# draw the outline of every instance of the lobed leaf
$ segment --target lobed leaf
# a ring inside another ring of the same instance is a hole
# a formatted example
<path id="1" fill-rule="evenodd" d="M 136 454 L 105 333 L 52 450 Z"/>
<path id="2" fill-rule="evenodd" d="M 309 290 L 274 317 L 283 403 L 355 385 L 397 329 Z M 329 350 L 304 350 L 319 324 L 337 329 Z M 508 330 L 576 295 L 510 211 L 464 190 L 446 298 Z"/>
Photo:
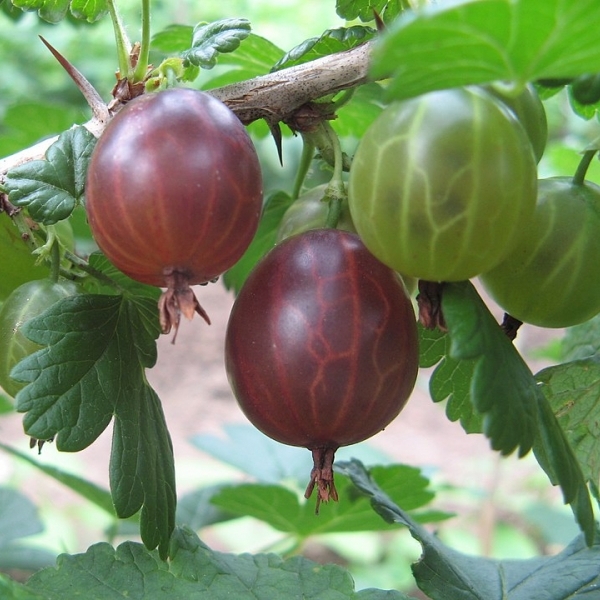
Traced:
<path id="1" fill-rule="evenodd" d="M 13 5 L 10 0 L 0 0 L 0 11 L 10 19 L 15 22 L 20 20 L 24 16 L 22 11 Z M 2 589 L 1 584 L 0 589 Z"/>
<path id="2" fill-rule="evenodd" d="M 435 402 L 441 402 L 447 400 L 446 414 L 451 422 L 459 420 L 466 433 L 479 433 L 483 432 L 482 416 L 475 411 L 472 401 L 470 389 L 474 368 L 474 361 L 454 359 L 449 355 L 450 347 L 450 340 L 448 335 L 443 333 L 439 330 L 429 330 L 419 326 L 420 344 L 420 367 L 429 367 L 437 365 L 429 380 L 429 389 L 431 398 Z"/>
<path id="3" fill-rule="evenodd" d="M 5 575 L 0 573 L 0 597 L 4 600 L 49 600 L 48 596 L 40 594 L 29 589 L 24 585 Z"/>
<path id="4" fill-rule="evenodd" d="M 235 52 L 220 55 L 219 64 L 228 66 L 228 70 L 209 79 L 205 76 L 203 83 L 203 89 L 210 89 L 248 80 L 269 73 L 274 64 L 281 58 L 284 53 L 279 47 L 262 37 L 251 33 Z"/>
<path id="5" fill-rule="evenodd" d="M 592 506 L 582 470 L 565 435 L 527 365 L 490 313 L 470 282 L 444 284 L 442 304 L 450 339 L 449 355 L 451 359 L 473 361 L 473 373 L 469 391 L 473 407 L 483 418 L 483 431 L 490 439 L 493 448 L 504 454 L 508 454 L 518 449 L 521 457 L 533 447 L 538 461 L 553 483 L 560 485 L 565 502 L 570 504 L 588 543 L 592 543 L 595 524 Z"/>
<path id="6" fill-rule="evenodd" d="M 356 496 L 354 488 L 346 478 L 336 473 L 336 485 L 339 495 L 339 502 L 331 502 L 321 507 L 318 518 L 315 518 L 315 504 L 309 500 L 300 502 L 298 494 L 282 486 L 265 484 L 247 484 L 225 487 L 212 498 L 212 503 L 222 509 L 239 516 L 251 516 L 267 523 L 277 530 L 292 534 L 302 539 L 314 535 L 338 532 L 373 531 L 388 530 L 390 525 L 383 523 L 372 510 L 364 497 Z M 434 495 L 428 488 L 429 482 L 418 469 L 404 465 L 392 465 L 384 467 L 374 467 L 373 471 L 383 487 L 393 498 L 407 510 L 416 511 L 430 502 Z M 416 518 L 422 521 L 436 521 L 449 517 L 443 512 L 420 512 Z"/>
<path id="7" fill-rule="evenodd" d="M 594 357 L 575 361 L 547 368 L 535 375 L 541 390 L 548 401 L 582 468 L 584 478 L 598 485 L 600 481 L 600 357 Z"/>
<path id="8" fill-rule="evenodd" d="M 47 22 L 54 23 L 60 22 L 66 16 L 69 9 L 74 17 L 80 19 L 84 19 L 90 22 L 95 22 L 107 13 L 106 0 L 12 0 L 13 5 L 25 11 L 37 11 L 40 17 Z"/>
<path id="9" fill-rule="evenodd" d="M 48 149 L 45 160 L 30 161 L 14 168 L 7 173 L 4 186 L 8 193 L 10 201 L 17 206 L 25 207 L 34 221 L 46 225 L 51 225 L 69 217 L 78 202 L 82 201 L 88 164 L 96 139 L 86 128 L 77 126 L 60 135 L 58 140 Z"/>
<path id="10" fill-rule="evenodd" d="M 86 288 L 92 289 L 96 292 L 111 295 L 124 293 L 129 294 L 134 298 L 139 296 L 152 299 L 157 301 L 161 293 L 159 288 L 138 282 L 130 278 L 117 269 L 101 252 L 97 251 L 91 254 L 88 260 L 89 266 L 109 278 L 105 280 L 89 277 L 85 281 Z M 152 315 L 148 315 L 152 321 Z"/>
<path id="11" fill-rule="evenodd" d="M 392 21 L 403 11 L 411 8 L 409 0 L 336 0 L 336 11 L 339 16 L 349 21 L 359 19 L 364 22 L 368 22 L 373 20 L 376 12 L 387 24 Z"/>
<path id="12" fill-rule="evenodd" d="M 12 3 L 19 8 L 25 11 L 37 11 L 40 17 L 41 18 L 51 23 L 56 23 L 61 21 L 66 16 L 68 9 L 70 0 L 12 0 Z"/>
<path id="13" fill-rule="evenodd" d="M 56 553 L 37 547 L 33 544 L 14 542 L 0 547 L 0 569 L 3 571 L 11 571 L 18 570 L 27 573 L 31 573 L 54 564 L 56 559 Z M 0 598 L 6 600 L 6 596 L 2 595 L 2 586 L 0 581 Z"/>
<path id="14" fill-rule="evenodd" d="M 508 455 L 518 449 L 520 457 L 525 455 L 532 447 L 536 431 L 537 405 L 540 397 L 531 372 L 508 338 L 502 331 L 471 284 L 465 282 L 460 284 L 448 283 L 444 288 L 442 304 L 449 335 L 449 357 L 455 361 L 467 360 L 471 362 L 473 371 L 469 391 L 474 409 L 483 416 L 483 431 L 490 439 L 492 448 Z M 451 374 L 456 369 L 450 369 Z"/>
<path id="15" fill-rule="evenodd" d="M 375 79 L 390 77 L 389 98 L 401 99 L 415 96 L 434 90 L 500 80 L 513 82 L 517 87 L 540 78 L 554 79 L 575 77 L 582 74 L 600 71 L 600 49 L 594 29 L 588 25 L 600 19 L 600 4 L 594 0 L 469 0 L 458 3 L 433 5 L 402 16 L 391 25 L 373 51 L 372 74 Z"/>
<path id="16" fill-rule="evenodd" d="M 561 353 L 564 361 L 575 361 L 581 359 L 589 358 L 600 354 L 600 316 L 597 316 L 582 324 L 567 329 L 561 343 Z"/>
<path id="17" fill-rule="evenodd" d="M 84 19 L 91 23 L 98 21 L 101 18 L 108 13 L 107 2 L 106 0 L 71 0 L 71 4 L 70 7 L 72 15 L 76 18 L 80 19 Z"/>
<path id="18" fill-rule="evenodd" d="M 189 600 L 212 600 L 226 598 L 265 600 L 315 600 L 324 598 L 356 600 L 411 600 L 401 592 L 378 590 L 364 590 L 356 593 L 352 578 L 343 568 L 333 565 L 321 565 L 299 556 L 284 560 L 275 554 L 237 555 L 214 552 L 201 542 L 194 533 L 186 529 L 175 529 L 170 549 L 171 561 L 167 563 L 159 560 L 156 554 L 133 542 L 125 542 L 115 549 L 105 542 L 91 546 L 84 554 L 59 556 L 56 568 L 45 569 L 35 574 L 28 582 L 26 589 L 46 599 L 61 598 L 75 590 L 85 590 L 85 597 L 95 600 L 109 600 L 118 597 L 163 599 L 182 598 Z"/>
<path id="19" fill-rule="evenodd" d="M 289 51 L 273 66 L 272 71 L 275 71 L 301 64 L 338 52 L 350 49 L 371 39 L 377 33 L 372 28 L 363 26 L 353 26 L 345 28 L 339 28 L 326 30 L 321 36 L 308 39 Z"/>
<path id="20" fill-rule="evenodd" d="M 362 493 L 369 497 L 372 507 L 385 521 L 399 523 L 407 526 L 411 534 L 422 546 L 423 552 L 418 562 L 413 565 L 413 573 L 421 590 L 433 600 L 562 600 L 566 598 L 588 600 L 600 587 L 600 574 L 597 567 L 600 556 L 600 532 L 594 525 L 589 548 L 583 535 L 578 536 L 570 545 L 557 555 L 525 560 L 496 560 L 465 555 L 444 545 L 435 534 L 431 533 L 412 519 L 408 514 L 394 503 L 377 484 L 377 477 L 372 475 L 357 461 L 351 461 L 340 466 Z"/>
<path id="21" fill-rule="evenodd" d="M 219 53 L 231 52 L 237 49 L 242 41 L 250 34 L 251 27 L 249 21 L 245 19 L 225 19 L 209 23 L 200 23 L 194 27 L 192 38 L 192 47 L 181 54 L 184 62 L 207 69 L 213 68 L 216 64 Z"/>
<path id="22" fill-rule="evenodd" d="M 446 414 L 449 420 L 454 422 L 459 420 L 466 433 L 483 433 L 483 417 L 475 410 L 471 394 L 471 384 L 474 372 L 475 361 L 459 360 L 446 356 L 437 367 L 431 377 L 429 384 L 430 394 L 434 402 L 439 402 L 447 399 Z"/>
<path id="23" fill-rule="evenodd" d="M 419 346 L 419 367 L 426 368 L 432 367 L 442 360 L 447 353 L 447 335 L 439 329 L 426 329 L 418 322 Z"/>
<path id="24" fill-rule="evenodd" d="M 46 347 L 18 363 L 11 374 L 18 380 L 30 383 L 16 395 L 17 410 L 25 412 L 24 427 L 28 434 L 39 439 L 56 438 L 57 449 L 65 451 L 78 451 L 90 445 L 108 425 L 114 414 L 115 420 L 110 470 L 112 500 L 119 518 L 127 518 L 142 508 L 140 523 L 142 539 L 150 549 L 158 546 L 161 556 L 166 557 L 170 535 L 173 530 L 176 498 L 172 445 L 158 398 L 146 380 L 145 371 L 156 363 L 156 340 L 159 330 L 155 299 L 143 296 L 82 294 L 67 298 L 70 302 L 59 302 L 23 327 L 24 335 Z"/>
<path id="25" fill-rule="evenodd" d="M 164 29 L 154 34 L 151 39 L 151 50 L 167 54 L 174 54 L 183 52 L 191 47 L 194 30 L 193 26 L 173 24 L 168 26 Z"/>
<path id="26" fill-rule="evenodd" d="M 124 401 L 119 404 L 115 413 L 113 440 L 109 470 L 112 496 L 117 514 L 120 518 L 129 518 L 140 510 L 140 535 L 146 547 L 152 549 L 158 547 L 162 559 L 166 558 L 169 540 L 175 524 L 176 495 L 173 447 L 159 398 L 149 384 L 141 385 L 139 381 L 136 388 L 127 389 Z"/>

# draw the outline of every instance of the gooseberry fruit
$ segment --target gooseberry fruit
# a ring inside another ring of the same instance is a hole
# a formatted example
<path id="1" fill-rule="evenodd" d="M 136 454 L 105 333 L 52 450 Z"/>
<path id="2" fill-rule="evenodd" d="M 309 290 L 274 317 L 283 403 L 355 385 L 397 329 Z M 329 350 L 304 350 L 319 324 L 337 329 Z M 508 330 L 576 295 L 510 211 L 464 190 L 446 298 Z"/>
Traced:
<path id="1" fill-rule="evenodd" d="M 328 184 L 322 184 L 309 190 L 297 198 L 285 212 L 278 227 L 277 243 L 293 235 L 313 229 L 317 229 L 325 227 L 327 220 L 329 208 L 329 203 L 324 200 Z M 343 202 L 337 228 L 348 231 L 356 232 L 348 209 L 347 202 Z"/>
<path id="2" fill-rule="evenodd" d="M 498 85 L 493 85 L 485 86 L 484 89 L 502 102 L 514 113 L 518 120 L 524 128 L 531 142 L 535 157 L 537 162 L 541 159 L 546 146 L 548 135 L 548 128 L 547 119 L 544 107 L 534 85 L 529 83 L 522 92 L 516 95 L 512 95 L 504 88 Z"/>
<path id="3" fill-rule="evenodd" d="M 278 227 L 277 244 L 288 237 L 314 229 L 324 228 L 327 221 L 329 207 L 327 202 L 322 201 L 328 184 L 324 184 L 311 189 L 294 201 L 284 214 Z M 352 220 L 347 203 L 343 201 L 337 228 L 343 230 L 356 233 L 356 229 Z M 399 275 L 410 295 L 416 290 L 417 283 L 415 279 L 411 277 Z"/>
<path id="4" fill-rule="evenodd" d="M 23 325 L 28 321 L 39 315 L 61 299 L 78 293 L 77 286 L 72 282 L 65 280 L 54 282 L 48 279 L 30 281 L 19 286 L 8 297 L 0 309 L 0 385 L 6 393 L 14 397 L 26 384 L 15 380 L 10 377 L 10 373 L 14 366 L 23 359 L 42 347 L 31 341 L 21 331 Z"/>
<path id="5" fill-rule="evenodd" d="M 116 267 L 135 280 L 167 289 L 159 301 L 161 326 L 165 334 L 178 325 L 181 312 L 190 319 L 196 311 L 209 321 L 189 286 L 211 281 L 236 263 L 247 248 L 256 231 L 262 207 L 262 178 L 256 151 L 243 125 L 229 108 L 209 94 L 191 89 L 175 88 L 141 96 L 128 103 L 111 121 L 93 151 L 86 182 L 86 209 L 93 236 L 101 250 Z"/>
<path id="6" fill-rule="evenodd" d="M 309 498 L 316 485 L 318 491 L 317 512 L 321 502 L 337 498 L 332 469 L 335 450 L 365 440 L 385 428 L 404 407 L 414 386 L 418 367 L 418 346 L 416 322 L 411 303 L 398 276 L 374 257 L 355 234 L 335 229 L 319 229 L 290 237 L 270 251 L 252 271 L 235 301 L 226 332 L 225 363 L 230 384 L 242 410 L 251 422 L 266 435 L 284 444 L 308 448 L 312 451 L 314 466 L 305 496 Z"/>
<path id="7" fill-rule="evenodd" d="M 532 221 L 529 225 L 527 234 L 501 263 L 479 277 L 483 287 L 502 309 L 518 320 L 542 327 L 565 327 L 584 322 L 600 312 L 600 187 L 590 182 L 578 183 L 567 177 L 558 177 L 540 180 L 537 207 Z"/>
<path id="8" fill-rule="evenodd" d="M 400 273 L 429 281 L 453 281 L 466 280 L 492 268 L 508 254 L 525 230 L 535 208 L 537 175 L 532 146 L 522 126 L 508 108 L 480 88 L 439 90 L 407 101 L 390 104 L 371 125 L 360 142 L 350 169 L 349 184 L 349 205 L 354 224 L 366 247 L 384 263 Z"/>

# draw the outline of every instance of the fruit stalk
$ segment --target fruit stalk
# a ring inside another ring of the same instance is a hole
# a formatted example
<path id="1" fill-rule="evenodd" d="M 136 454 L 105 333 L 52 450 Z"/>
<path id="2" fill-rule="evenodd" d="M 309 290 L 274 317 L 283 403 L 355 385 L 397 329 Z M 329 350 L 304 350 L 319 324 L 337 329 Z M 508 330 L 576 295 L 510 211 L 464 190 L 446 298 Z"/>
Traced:
<path id="1" fill-rule="evenodd" d="M 140 51 L 138 59 L 133 75 L 133 82 L 140 82 L 145 80 L 148 68 L 150 44 L 150 6 L 149 0 L 142 0 L 142 38 L 140 46 Z"/>
<path id="2" fill-rule="evenodd" d="M 130 60 L 131 44 L 129 41 L 115 4 L 113 0 L 107 0 L 107 6 L 113 26 L 117 51 L 119 74 L 119 78 L 128 78 L 131 73 L 131 64 Z"/>
<path id="3" fill-rule="evenodd" d="M 577 185 L 582 185 L 585 180 L 588 168 L 597 152 L 597 149 L 593 149 L 584 152 L 579 164 L 573 177 L 573 183 Z"/>
<path id="4" fill-rule="evenodd" d="M 315 512 L 318 516 L 321 502 L 327 503 L 329 500 L 338 501 L 338 494 L 334 482 L 333 464 L 335 456 L 335 452 L 337 448 L 327 447 L 320 447 L 312 450 L 313 463 L 314 465 L 311 473 L 310 480 L 304 495 L 306 499 L 310 498 L 316 486 L 317 488 L 317 498 Z"/>

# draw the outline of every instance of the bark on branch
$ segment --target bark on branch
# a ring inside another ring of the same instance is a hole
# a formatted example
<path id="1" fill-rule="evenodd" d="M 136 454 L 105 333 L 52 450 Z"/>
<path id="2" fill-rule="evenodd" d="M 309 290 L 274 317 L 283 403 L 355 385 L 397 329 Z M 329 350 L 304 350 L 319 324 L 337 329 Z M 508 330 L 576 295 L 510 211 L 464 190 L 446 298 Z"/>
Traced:
<path id="1" fill-rule="evenodd" d="M 304 104 L 330 94 L 366 83 L 368 79 L 369 56 L 372 43 L 368 42 L 350 50 L 334 54 L 306 63 L 263 76 L 208 91 L 232 109 L 245 125 L 259 119 L 265 119 L 271 124 L 288 119 Z M 30 161 L 44 158 L 47 149 L 57 140 L 55 136 L 0 160 L 0 181 L 10 169 Z M 100 136 L 107 122 L 95 117 L 83 125 L 96 136 Z"/>

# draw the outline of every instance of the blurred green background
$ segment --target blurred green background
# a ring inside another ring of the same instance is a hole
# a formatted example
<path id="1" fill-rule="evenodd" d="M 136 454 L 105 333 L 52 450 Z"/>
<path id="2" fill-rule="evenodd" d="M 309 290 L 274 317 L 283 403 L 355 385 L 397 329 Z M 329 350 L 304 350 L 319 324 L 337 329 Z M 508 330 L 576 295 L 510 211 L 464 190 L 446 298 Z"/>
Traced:
<path id="1" fill-rule="evenodd" d="M 115 80 L 116 58 L 112 28 L 108 17 L 93 25 L 67 20 L 53 26 L 40 21 L 36 14 L 11 10 L 6 0 L 0 7 L 0 158 L 89 119 L 91 114 L 78 90 L 38 38 L 40 34 L 73 63 L 108 101 Z M 480 463 L 482 478 L 467 481 L 461 488 L 447 483 L 437 471 L 430 472 L 438 497 L 433 506 L 461 514 L 439 528 L 442 540 L 466 552 L 520 558 L 558 549 L 577 533 L 576 526 L 531 456 L 520 462 L 514 458 L 500 460 L 490 452 L 489 456 L 472 458 Z M 114 524 L 100 510 L 85 502 L 66 512 L 61 504 L 53 505 L 51 492 L 45 492 L 41 498 L 28 488 L 28 497 L 41 503 L 42 522 L 37 523 L 36 508 L 2 490 L 23 488 L 39 475 L 34 468 L 18 461 L 18 470 L 8 466 L 9 455 L 0 455 L 6 467 L 0 470 L 0 484 L 9 483 L 9 488 L 0 488 L 0 568 L 2 564 L 2 544 L 12 535 L 6 531 L 37 534 L 32 545 L 50 551 L 50 555 L 28 553 L 31 567 L 42 565 L 58 551 L 79 552 L 89 543 L 109 536 L 105 532 Z M 152 28 L 154 34 L 174 23 L 189 25 L 229 17 L 244 17 L 251 21 L 255 33 L 268 39 L 285 51 L 328 28 L 345 24 L 337 17 L 333 0 L 207 0 L 203 2 L 184 0 L 175 2 L 161 1 L 152 2 Z M 311 557 L 345 563 L 357 579 L 357 588 L 372 586 L 410 589 L 411 581 L 409 564 L 419 556 L 419 548 L 405 531 L 386 534 L 366 533 L 332 535 L 306 548 Z M 563 92 L 545 101 L 550 124 L 551 140 L 540 166 L 540 176 L 573 174 L 581 150 L 600 134 L 596 118 L 586 120 L 571 113 L 567 95 Z M 278 538 L 269 528 L 246 518 L 226 523 L 206 533 L 208 540 L 235 551 L 256 550 L 248 541 L 262 540 L 261 548 L 277 548 Z M 274 144 L 269 138 L 256 141 L 265 173 L 266 189 L 290 191 L 300 150 L 300 140 L 289 137 L 284 142 L 284 168 L 279 165 Z M 211 461 L 193 469 L 191 460 L 182 462 L 178 478 L 210 484 L 225 478 L 240 479 L 240 470 Z M 557 358 L 558 333 L 540 338 L 533 335 L 526 337 L 524 352 L 539 367 Z M 139 0 L 120 0 L 119 5 L 132 41 L 139 37 Z M 53 449 L 49 461 L 85 476 L 85 463 L 76 456 L 57 457 Z M 596 160 L 589 170 L 589 178 L 600 184 L 600 166 Z M 22 522 L 15 518 L 15 506 L 24 511 Z M 426 392 L 426 373 L 421 382 L 421 391 Z M 457 424 L 454 429 L 456 436 L 464 435 Z M 124 533 L 135 536 L 135 526 Z M 8 438 L 17 438 L 13 430 Z M 21 523 L 30 523 L 29 531 Z M 6 417 L 0 426 L 7 427 Z"/>

